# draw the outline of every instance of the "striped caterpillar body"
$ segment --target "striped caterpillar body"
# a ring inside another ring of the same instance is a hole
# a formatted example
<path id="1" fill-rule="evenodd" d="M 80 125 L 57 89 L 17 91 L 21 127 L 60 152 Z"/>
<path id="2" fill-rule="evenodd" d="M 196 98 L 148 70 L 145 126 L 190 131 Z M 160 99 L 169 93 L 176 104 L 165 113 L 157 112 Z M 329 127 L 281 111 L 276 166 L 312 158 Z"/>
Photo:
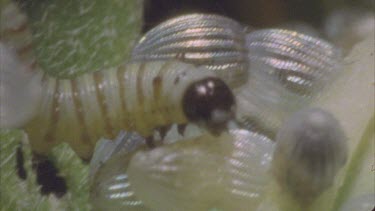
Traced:
<path id="1" fill-rule="evenodd" d="M 1 100 L 12 96 L 12 101 L 1 106 L 2 116 L 6 115 L 10 117 L 1 122 L 1 128 L 21 127 L 27 132 L 33 150 L 39 154 L 47 154 L 53 146 L 63 141 L 68 142 L 81 158 L 90 159 L 96 141 L 101 137 L 114 138 L 121 129 L 136 131 L 145 137 L 152 137 L 154 129 L 160 129 L 161 133 L 174 123 L 183 125 L 189 122 L 195 122 L 208 129 L 213 133 L 220 133 L 226 126 L 226 122 L 233 116 L 234 98 L 227 85 L 212 72 L 205 69 L 173 61 L 163 62 L 138 62 L 120 65 L 115 68 L 111 68 L 69 79 L 60 79 L 51 77 L 46 73 L 42 74 L 35 62 L 35 58 L 32 52 L 32 36 L 28 29 L 27 17 L 23 14 L 14 3 L 9 3 L 1 12 L 2 21 L 1 32 L 5 36 L 0 39 L 9 47 L 15 49 L 16 54 L 5 52 L 18 63 L 27 64 L 27 68 L 13 68 L 9 65 L 0 73 L 6 76 L 1 79 L 2 85 L 6 86 L 5 93 L 1 93 Z M 28 110 L 28 115 L 22 115 L 12 111 L 17 107 L 11 103 L 16 103 L 22 105 L 22 110 Z M 32 86 L 16 86 L 29 78 L 32 82 Z M 31 101 L 21 95 L 33 96 L 32 92 L 37 92 L 35 99 Z M 9 119 L 15 119 L 14 124 L 10 124 Z M 26 62 L 27 58 L 34 63 Z M 3 81 L 7 77 L 10 81 Z M 3 50 L 5 45 L 0 45 Z"/>
<path id="2" fill-rule="evenodd" d="M 234 98 L 231 92 L 224 82 L 216 77 L 213 73 L 203 68 L 197 70 L 191 65 L 172 61 L 164 62 L 132 63 L 108 70 L 83 75 L 74 79 L 67 79 L 61 80 L 45 76 L 42 80 L 43 98 L 36 116 L 24 127 L 29 136 L 30 143 L 37 153 L 45 154 L 55 145 L 63 141 L 68 142 L 78 155 L 86 159 L 90 158 L 96 141 L 101 137 L 114 138 L 121 129 L 138 131 L 144 137 L 152 136 L 153 130 L 173 124 L 184 124 L 191 121 L 201 124 L 214 132 L 220 132 L 225 126 L 227 121 L 233 116 L 234 108 Z"/>

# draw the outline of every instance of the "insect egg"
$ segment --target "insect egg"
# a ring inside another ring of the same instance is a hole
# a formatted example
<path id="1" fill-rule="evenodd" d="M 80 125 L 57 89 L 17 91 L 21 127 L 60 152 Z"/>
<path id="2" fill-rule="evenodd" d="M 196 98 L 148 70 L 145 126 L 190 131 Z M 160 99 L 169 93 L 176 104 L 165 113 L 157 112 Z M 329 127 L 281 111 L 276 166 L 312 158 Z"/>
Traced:
<path id="1" fill-rule="evenodd" d="M 310 201 L 332 185 L 338 171 L 346 162 L 348 152 L 345 134 L 342 130 L 340 125 L 333 115 L 328 112 L 318 108 L 307 108 L 293 114 L 281 127 L 276 136 L 276 147 L 272 164 L 272 171 L 274 176 L 280 185 L 297 198 L 302 201 Z"/>
<path id="2" fill-rule="evenodd" d="M 342 60 L 340 51 L 335 47 L 329 43 L 321 39 L 300 33 L 295 31 L 279 29 L 264 29 L 250 32 L 246 36 L 246 44 L 248 49 L 249 67 L 249 79 L 247 83 L 241 87 L 237 97 L 238 105 L 238 116 L 237 118 L 242 125 L 250 125 L 254 123 L 261 125 L 271 132 L 276 131 L 281 124 L 285 117 L 307 105 L 324 87 L 335 79 L 339 72 Z"/>
<path id="3" fill-rule="evenodd" d="M 262 30 L 258 30 L 248 33 L 246 37 L 246 42 L 249 52 L 249 58 L 251 63 L 260 63 L 271 67 L 267 73 L 271 76 L 276 78 L 285 87 L 292 92 L 304 96 L 310 96 L 315 89 L 319 88 L 330 79 L 333 73 L 337 71 L 341 63 L 341 53 L 337 48 L 324 40 L 294 31 L 281 29 L 266 29 Z"/>
<path id="4" fill-rule="evenodd" d="M 140 211 L 147 210 L 142 201 L 138 199 L 128 178 L 127 170 L 129 161 L 136 150 L 137 150 L 145 144 L 145 139 L 137 134 L 130 132 L 122 132 L 113 140 L 100 140 L 97 145 L 92 159 L 90 163 L 90 200 L 93 210 L 110 210 L 123 209 L 135 211 L 138 210 Z"/>
<path id="5" fill-rule="evenodd" d="M 231 87 L 238 87 L 247 81 L 247 50 L 245 46 L 245 28 L 235 21 L 223 16 L 207 14 L 188 14 L 167 20 L 152 29 L 141 38 L 133 50 L 132 55 L 132 59 L 138 61 L 179 59 L 184 62 L 191 63 L 198 66 L 202 65 L 211 70 L 215 71 L 219 77 L 223 79 Z"/>
<path id="6" fill-rule="evenodd" d="M 163 145 L 154 149 L 146 149 L 141 146 L 131 151 L 120 149 L 119 153 L 114 153 L 103 163 L 98 172 L 93 175 L 96 185 L 92 187 L 90 199 L 95 205 L 107 204 L 110 208 L 118 210 L 125 209 L 133 210 L 137 207 L 142 207 L 146 210 L 153 208 L 150 210 L 209 210 L 215 208 L 223 210 L 255 210 L 260 203 L 265 192 L 266 186 L 270 180 L 268 173 L 274 148 L 274 142 L 262 135 L 250 131 L 234 129 L 228 133 L 224 133 L 219 136 L 212 136 L 207 133 L 197 137 L 180 140 L 174 143 Z M 135 139 L 126 138 L 122 141 L 129 143 L 139 142 Z M 112 188 L 127 183 L 123 188 Z M 137 203 L 128 203 L 128 201 L 136 199 Z M 115 148 L 123 146 L 135 146 L 132 144 L 125 144 Z M 100 155 L 100 150 L 94 153 Z M 114 179 L 127 177 L 124 179 Z"/>

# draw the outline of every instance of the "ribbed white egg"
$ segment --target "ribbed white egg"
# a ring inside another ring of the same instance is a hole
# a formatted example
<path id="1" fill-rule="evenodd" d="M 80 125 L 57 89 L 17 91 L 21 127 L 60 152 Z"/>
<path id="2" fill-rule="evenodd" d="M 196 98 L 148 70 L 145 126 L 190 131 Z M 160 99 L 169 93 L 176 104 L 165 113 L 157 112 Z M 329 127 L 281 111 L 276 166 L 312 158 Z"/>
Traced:
<path id="1" fill-rule="evenodd" d="M 96 149 L 90 164 L 90 200 L 93 210 L 120 210 L 143 211 L 147 210 L 147 209 L 134 193 L 132 185 L 129 180 L 127 173 L 128 164 L 135 150 L 141 147 L 145 144 L 145 140 L 135 133 L 121 132 L 117 138 L 113 141 L 109 140 L 102 140 L 98 142 Z"/>
<path id="2" fill-rule="evenodd" d="M 330 78 L 334 73 L 338 71 L 342 60 L 340 50 L 329 43 L 321 39 L 294 31 L 281 29 L 265 29 L 251 32 L 246 37 L 247 46 L 249 53 L 249 58 L 251 63 L 259 63 L 271 67 L 266 70 L 269 75 L 275 78 L 285 87 L 292 92 L 304 96 L 310 96 L 316 89 L 320 89 Z M 254 68 L 250 67 L 253 72 Z"/>
<path id="3" fill-rule="evenodd" d="M 324 110 L 317 108 L 307 108 L 293 114 L 283 125 L 278 132 L 276 138 L 276 146 L 272 163 L 272 171 L 274 176 L 282 188 L 299 200 L 303 202 L 312 200 L 332 185 L 336 175 L 346 162 L 348 153 L 347 141 L 339 123 L 332 114 Z"/>
<path id="4" fill-rule="evenodd" d="M 274 147 L 274 143 L 265 136 L 244 130 L 233 130 L 228 134 L 223 134 L 219 137 L 206 135 L 186 141 L 162 146 L 152 150 L 139 150 L 131 160 L 127 171 L 134 190 L 139 198 L 148 206 L 156 210 L 208 210 L 214 208 L 221 210 L 253 210 L 258 206 L 262 199 L 267 184 L 269 180 L 268 173 Z"/>
<path id="5" fill-rule="evenodd" d="M 143 36 L 133 50 L 132 55 L 132 59 L 141 61 L 154 60 L 177 59 L 197 65 L 202 65 L 215 72 L 232 87 L 237 87 L 246 82 L 248 64 L 246 56 L 247 52 L 245 44 L 245 28 L 235 21 L 225 17 L 217 15 L 203 14 L 189 14 L 176 17 L 168 20 L 155 27 Z"/>
<path id="6" fill-rule="evenodd" d="M 340 67 L 342 63 L 341 54 L 339 50 L 329 43 L 321 39 L 294 31 L 279 29 L 266 29 L 253 31 L 247 34 L 246 38 L 250 65 L 249 68 L 249 80 L 241 89 L 237 96 L 238 108 L 238 118 L 242 123 L 251 125 L 256 122 L 265 126 L 274 131 L 278 128 L 286 116 L 295 111 L 308 104 L 312 98 L 316 96 L 321 90 L 335 78 L 340 71 Z"/>
<path id="7" fill-rule="evenodd" d="M 298 32 L 304 34 L 314 37 L 321 37 L 320 31 L 318 31 L 318 29 L 306 22 L 302 21 L 292 21 L 284 23 L 283 23 L 275 28 L 285 29 Z"/>

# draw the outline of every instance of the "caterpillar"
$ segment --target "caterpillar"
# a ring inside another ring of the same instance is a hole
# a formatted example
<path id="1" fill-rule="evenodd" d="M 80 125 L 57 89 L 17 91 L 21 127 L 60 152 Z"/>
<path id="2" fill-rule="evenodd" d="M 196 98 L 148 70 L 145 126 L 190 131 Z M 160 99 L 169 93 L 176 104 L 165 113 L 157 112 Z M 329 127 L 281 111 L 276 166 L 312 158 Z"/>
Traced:
<path id="1" fill-rule="evenodd" d="M 62 142 L 67 142 L 78 155 L 85 160 L 90 159 L 96 141 L 101 137 L 114 138 L 121 129 L 133 130 L 146 137 L 150 146 L 154 145 L 152 137 L 155 128 L 164 133 L 172 123 L 183 125 L 189 122 L 194 122 L 214 133 L 220 133 L 226 126 L 227 121 L 234 116 L 235 102 L 234 96 L 228 86 L 212 72 L 207 70 L 203 67 L 197 68 L 191 65 L 173 61 L 155 61 L 153 62 L 132 62 L 92 73 L 87 73 L 72 79 L 57 79 L 39 71 L 33 71 L 28 75 L 24 74 L 24 69 L 20 68 L 2 70 L 2 76 L 12 72 L 11 82 L 1 81 L 8 87 L 2 95 L 11 96 L 17 101 L 22 102 L 23 109 L 29 109 L 31 114 L 23 116 L 14 112 L 9 118 L 21 118 L 16 124 L 10 125 L 8 121 L 2 122 L 1 127 L 20 127 L 27 133 L 33 151 L 39 154 L 47 154 L 53 147 Z M 18 94 L 36 92 L 38 97 L 31 102 L 25 100 Z M 26 79 L 33 79 L 33 87 L 23 86 L 17 89 L 10 89 Z M 13 14 L 22 16 L 22 25 L 27 26 L 27 21 L 19 10 L 14 9 Z M 2 104 L 2 111 L 11 110 L 14 104 Z M 10 44 L 18 42 L 14 37 L 10 36 Z M 12 57 L 19 58 L 18 54 L 8 54 Z M 8 14 L 2 10 L 2 16 Z"/>
<path id="2" fill-rule="evenodd" d="M 213 133 L 218 133 L 225 129 L 227 123 L 234 115 L 235 98 L 228 86 L 211 72 L 204 69 L 195 69 L 192 65 L 171 61 L 159 62 L 134 63 L 122 65 L 117 68 L 83 75 L 74 79 L 59 79 L 51 78 L 45 75 L 41 80 L 42 92 L 42 99 L 34 118 L 23 127 L 29 137 L 32 148 L 38 153 L 45 154 L 54 146 L 62 141 L 66 141 L 78 155 L 84 159 L 90 159 L 95 143 L 101 137 L 114 138 L 121 129 L 136 131 L 144 137 L 152 138 L 153 130 L 175 124 L 184 124 L 188 122 L 194 122 L 206 128 Z M 151 139 L 149 145 L 153 144 Z"/>

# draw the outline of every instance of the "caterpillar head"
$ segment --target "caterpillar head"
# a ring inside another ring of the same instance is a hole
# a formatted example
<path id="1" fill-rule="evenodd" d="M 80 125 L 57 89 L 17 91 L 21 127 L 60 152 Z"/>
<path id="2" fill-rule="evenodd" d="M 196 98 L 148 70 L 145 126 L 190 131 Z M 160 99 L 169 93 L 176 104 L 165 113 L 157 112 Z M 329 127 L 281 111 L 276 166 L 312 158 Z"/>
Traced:
<path id="1" fill-rule="evenodd" d="M 188 86 L 183 97 L 183 110 L 187 118 L 191 121 L 196 123 L 201 126 L 205 128 L 210 132 L 215 135 L 219 135 L 223 131 L 227 129 L 227 125 L 230 120 L 234 118 L 235 102 L 235 98 L 231 90 L 221 79 L 213 77 L 207 77 L 207 78 L 197 81 Z"/>

